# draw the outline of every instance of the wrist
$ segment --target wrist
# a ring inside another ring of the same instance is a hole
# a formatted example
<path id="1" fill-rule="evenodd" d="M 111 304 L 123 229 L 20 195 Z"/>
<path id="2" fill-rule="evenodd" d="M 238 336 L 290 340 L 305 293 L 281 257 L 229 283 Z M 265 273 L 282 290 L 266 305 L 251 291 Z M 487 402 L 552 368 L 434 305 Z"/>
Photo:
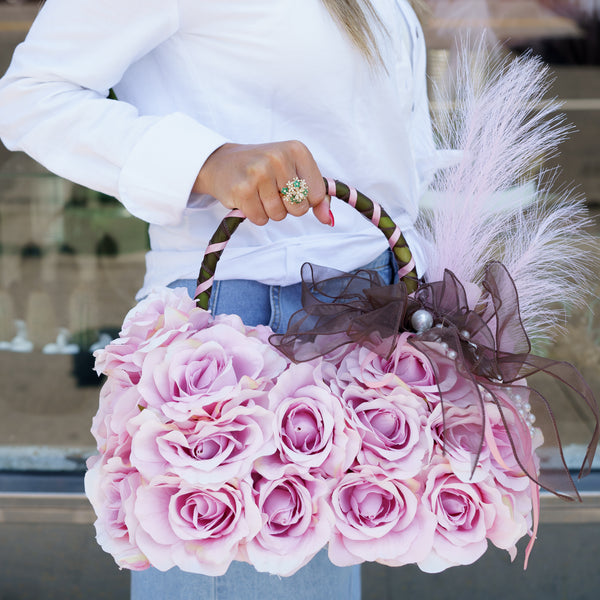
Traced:
<path id="1" fill-rule="evenodd" d="M 197 175 L 191 192 L 198 194 L 206 194 L 214 196 L 214 188 L 215 172 L 219 169 L 215 166 L 218 164 L 218 159 L 225 153 L 231 150 L 239 144 L 237 144 L 226 142 L 214 150 L 205 161 Z"/>

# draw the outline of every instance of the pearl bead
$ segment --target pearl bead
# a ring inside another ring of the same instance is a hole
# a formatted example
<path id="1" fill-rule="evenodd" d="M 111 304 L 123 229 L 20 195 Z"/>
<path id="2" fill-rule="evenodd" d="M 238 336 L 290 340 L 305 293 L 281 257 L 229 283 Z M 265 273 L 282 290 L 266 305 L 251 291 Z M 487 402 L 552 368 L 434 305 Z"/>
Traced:
<path id="1" fill-rule="evenodd" d="M 463 329 L 460 333 L 460 334 L 465 340 L 469 340 L 471 336 L 469 332 L 470 331 L 464 330 Z"/>
<path id="2" fill-rule="evenodd" d="M 433 315 L 428 311 L 424 309 L 418 309 L 411 317 L 411 324 L 417 333 L 421 333 L 430 329 L 433 325 Z"/>
<path id="3" fill-rule="evenodd" d="M 457 357 L 457 352 L 453 350 L 448 350 L 447 353 L 447 357 L 452 360 L 455 360 Z"/>

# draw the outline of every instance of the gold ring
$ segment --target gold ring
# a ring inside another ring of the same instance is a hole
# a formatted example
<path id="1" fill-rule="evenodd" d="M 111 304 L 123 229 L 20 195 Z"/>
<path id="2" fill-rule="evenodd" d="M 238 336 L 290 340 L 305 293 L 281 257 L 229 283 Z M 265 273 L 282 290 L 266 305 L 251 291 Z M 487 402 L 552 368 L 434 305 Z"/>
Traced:
<path id="1" fill-rule="evenodd" d="M 296 177 L 292 180 L 288 181 L 280 191 L 283 200 L 295 205 L 295 204 L 299 204 L 306 199 L 307 199 L 309 191 L 308 185 L 304 179 L 300 179 Z"/>

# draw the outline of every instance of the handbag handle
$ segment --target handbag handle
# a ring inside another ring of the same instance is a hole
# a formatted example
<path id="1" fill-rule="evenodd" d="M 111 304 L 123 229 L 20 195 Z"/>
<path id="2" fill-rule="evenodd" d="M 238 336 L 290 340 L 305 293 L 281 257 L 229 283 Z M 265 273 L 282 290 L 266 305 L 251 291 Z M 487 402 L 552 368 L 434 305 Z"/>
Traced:
<path id="1" fill-rule="evenodd" d="M 386 237 L 399 267 L 398 276 L 406 285 L 409 292 L 413 292 L 417 287 L 418 282 L 414 259 L 405 239 L 400 230 L 382 207 L 357 190 L 339 181 L 330 179 L 324 178 L 327 193 L 345 202 L 354 208 L 377 227 Z M 216 267 L 221 255 L 227 244 L 238 227 L 246 218 L 241 211 L 236 209 L 230 212 L 222 221 L 213 235 L 206 249 L 199 273 L 195 298 L 197 306 L 206 310 L 208 309 Z"/>

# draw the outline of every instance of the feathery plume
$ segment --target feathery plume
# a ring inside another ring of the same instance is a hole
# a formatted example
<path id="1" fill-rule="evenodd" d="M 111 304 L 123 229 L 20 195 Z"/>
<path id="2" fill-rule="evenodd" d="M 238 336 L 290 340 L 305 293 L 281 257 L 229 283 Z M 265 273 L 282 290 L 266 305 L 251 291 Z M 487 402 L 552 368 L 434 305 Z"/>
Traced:
<path id="1" fill-rule="evenodd" d="M 560 106 L 556 100 L 545 100 L 551 81 L 549 70 L 539 59 L 528 54 L 515 58 L 499 58 L 481 41 L 473 46 L 464 45 L 459 52 L 455 79 L 442 90 L 436 90 L 436 96 L 442 99 L 437 121 L 437 133 L 440 147 L 459 150 L 456 162 L 438 173 L 431 187 L 438 200 L 432 210 L 423 214 L 417 226 L 425 238 L 428 263 L 427 280 L 440 281 L 448 268 L 463 282 L 480 283 L 486 263 L 496 259 L 505 265 L 515 282 L 519 295 L 522 320 L 534 344 L 549 341 L 561 326 L 566 314 L 565 299 L 571 307 L 584 304 L 594 276 L 593 264 L 598 261 L 598 248 L 593 237 L 584 230 L 590 222 L 583 198 L 571 189 L 556 187 L 557 170 L 544 168 L 544 162 L 558 154 L 558 146 L 572 130 L 558 110 Z"/>

